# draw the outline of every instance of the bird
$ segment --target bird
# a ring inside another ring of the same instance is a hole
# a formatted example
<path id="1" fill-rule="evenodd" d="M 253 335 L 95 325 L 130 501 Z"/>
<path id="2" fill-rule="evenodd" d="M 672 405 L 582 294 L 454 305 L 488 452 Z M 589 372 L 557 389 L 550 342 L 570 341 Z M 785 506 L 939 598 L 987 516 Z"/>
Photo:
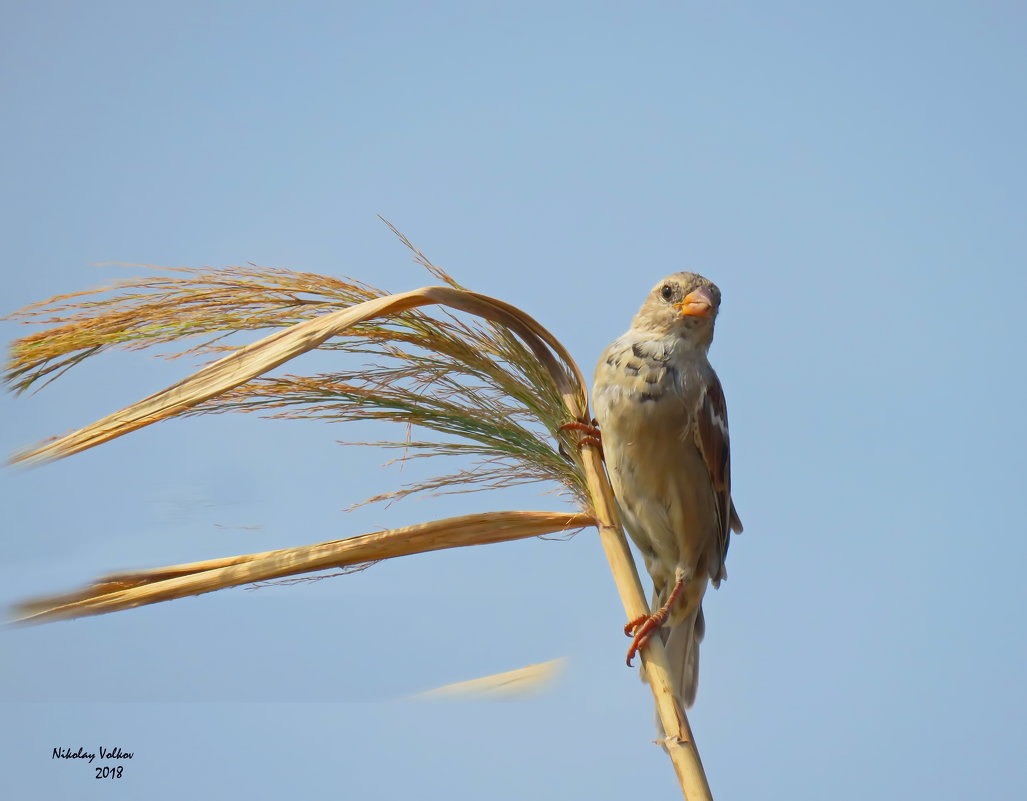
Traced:
<path id="1" fill-rule="evenodd" d="M 592 394 L 596 428 L 622 523 L 642 555 L 653 584 L 652 612 L 628 623 L 624 633 L 633 638 L 627 657 L 628 665 L 651 636 L 659 633 L 666 647 L 672 682 L 680 703 L 687 709 L 694 703 L 698 687 L 699 645 L 706 631 L 702 603 L 709 582 L 717 588 L 726 576 L 725 561 L 732 531 L 740 534 L 743 528 L 731 497 L 730 457 L 727 409 L 722 385 L 707 356 L 722 298 L 718 286 L 695 272 L 677 272 L 663 279 L 651 290 L 626 333 L 607 346 L 597 364 Z"/>

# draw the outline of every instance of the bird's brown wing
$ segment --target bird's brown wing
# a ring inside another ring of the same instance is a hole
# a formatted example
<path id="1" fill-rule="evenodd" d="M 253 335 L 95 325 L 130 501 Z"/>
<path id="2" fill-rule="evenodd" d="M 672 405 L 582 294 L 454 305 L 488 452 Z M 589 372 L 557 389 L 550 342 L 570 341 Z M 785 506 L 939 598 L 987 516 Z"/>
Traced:
<path id="1" fill-rule="evenodd" d="M 728 551 L 731 529 L 741 531 L 741 523 L 733 506 L 730 491 L 730 443 L 726 401 L 720 381 L 711 369 L 706 376 L 696 412 L 696 440 L 708 468 L 717 501 L 721 564 L 719 575 L 713 577 L 716 582 L 725 575 L 723 564 Z"/>

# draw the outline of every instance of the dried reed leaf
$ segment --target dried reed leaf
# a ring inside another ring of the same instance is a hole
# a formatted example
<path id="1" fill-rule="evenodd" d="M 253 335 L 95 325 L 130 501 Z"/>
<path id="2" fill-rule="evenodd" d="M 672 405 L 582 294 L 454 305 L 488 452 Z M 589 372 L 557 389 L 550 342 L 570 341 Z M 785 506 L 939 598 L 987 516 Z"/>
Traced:
<path id="1" fill-rule="evenodd" d="M 327 314 L 274 333 L 203 368 L 188 378 L 77 431 L 15 455 L 14 461 L 45 461 L 68 456 L 156 422 L 181 414 L 207 400 L 236 387 L 341 334 L 352 326 L 380 316 L 400 313 L 420 306 L 437 303 L 499 322 L 517 333 L 544 367 L 566 407 L 579 417 L 587 410 L 583 377 L 564 347 L 534 319 L 510 304 L 480 294 L 448 287 L 427 287 L 421 289 L 366 301 L 355 306 Z"/>
<path id="2" fill-rule="evenodd" d="M 145 570 L 118 573 L 104 577 L 82 591 L 28 600 L 17 607 L 17 623 L 35 623 L 103 614 L 256 582 L 443 549 L 489 544 L 577 529 L 595 524 L 591 516 L 579 513 L 510 511 L 468 515 L 311 545 Z"/>

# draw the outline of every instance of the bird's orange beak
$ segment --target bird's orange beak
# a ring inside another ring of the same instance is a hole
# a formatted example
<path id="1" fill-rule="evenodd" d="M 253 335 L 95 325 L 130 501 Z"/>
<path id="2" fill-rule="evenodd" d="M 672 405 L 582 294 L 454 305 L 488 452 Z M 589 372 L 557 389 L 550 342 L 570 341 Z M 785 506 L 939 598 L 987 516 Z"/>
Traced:
<path id="1" fill-rule="evenodd" d="M 709 293 L 704 289 L 697 289 L 686 296 L 680 303 L 674 304 L 679 310 L 680 316 L 689 316 L 706 317 L 710 315 L 713 307 L 713 302 Z"/>

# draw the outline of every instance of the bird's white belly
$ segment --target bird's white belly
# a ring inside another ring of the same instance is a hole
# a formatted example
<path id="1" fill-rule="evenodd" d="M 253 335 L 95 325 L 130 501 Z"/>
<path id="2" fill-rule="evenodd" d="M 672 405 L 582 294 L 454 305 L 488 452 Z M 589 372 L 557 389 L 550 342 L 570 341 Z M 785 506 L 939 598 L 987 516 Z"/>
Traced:
<path id="1" fill-rule="evenodd" d="M 657 590 L 673 584 L 675 570 L 680 566 L 692 577 L 699 575 L 704 579 L 707 550 L 716 546 L 717 533 L 709 524 L 717 518 L 714 497 L 708 481 L 697 480 L 708 470 L 694 441 L 682 400 L 675 392 L 667 392 L 653 400 L 640 400 L 639 394 L 613 392 L 596 399 L 596 411 L 600 424 L 607 467 L 625 527 L 643 554 Z"/>

